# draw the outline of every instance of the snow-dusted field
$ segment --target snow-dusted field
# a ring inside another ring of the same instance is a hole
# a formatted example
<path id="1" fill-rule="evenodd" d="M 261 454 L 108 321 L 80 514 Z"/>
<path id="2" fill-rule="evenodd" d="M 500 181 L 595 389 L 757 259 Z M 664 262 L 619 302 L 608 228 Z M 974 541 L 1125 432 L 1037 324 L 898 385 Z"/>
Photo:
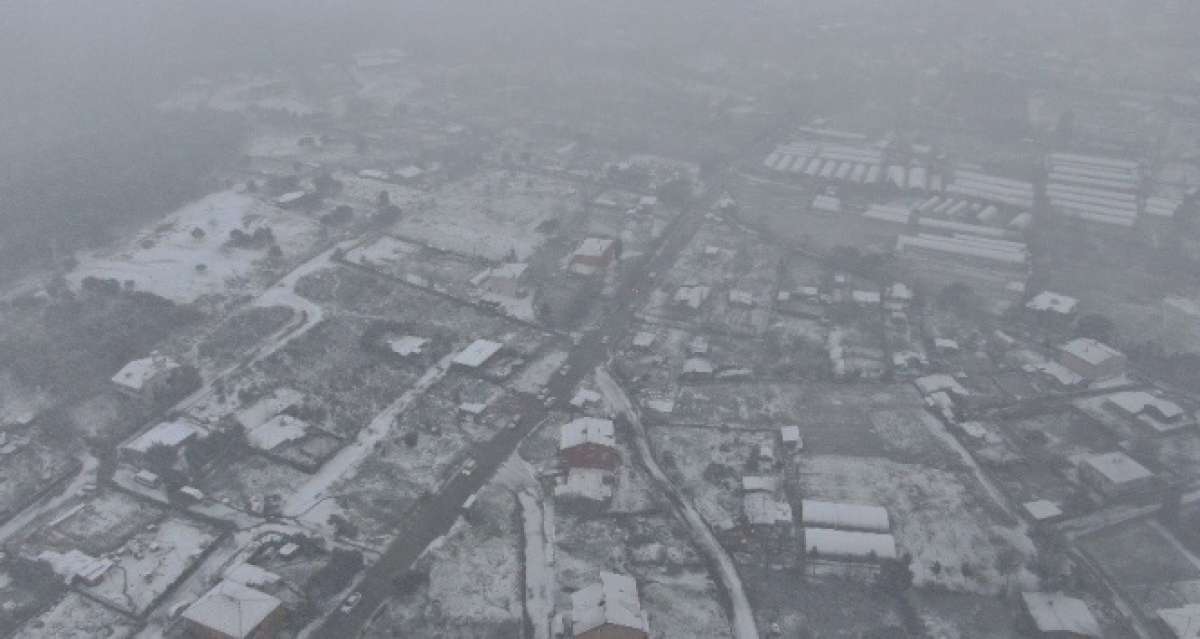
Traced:
<path id="1" fill-rule="evenodd" d="M 135 238 L 112 247 L 80 254 L 78 267 L 68 274 L 68 280 L 77 287 L 85 277 L 112 278 L 122 282 L 132 280 L 137 289 L 151 292 L 177 302 L 188 303 L 203 295 L 219 295 L 237 292 L 252 293 L 263 285 L 254 281 L 255 263 L 265 257 L 266 249 L 238 249 L 224 246 L 231 231 L 237 229 L 250 233 L 261 227 L 270 227 L 285 256 L 300 254 L 310 249 L 318 239 L 318 223 L 302 215 L 286 212 L 248 195 L 229 191 L 220 191 L 186 205 L 138 234 Z M 199 239 L 192 234 L 196 228 L 204 232 Z M 197 271 L 198 265 L 203 265 L 203 272 Z"/>
<path id="2" fill-rule="evenodd" d="M 919 585 L 938 585 L 956 591 L 994 593 L 1007 585 L 1008 577 L 997 572 L 996 559 L 1005 548 L 1012 548 L 1025 560 L 1033 543 L 1020 530 L 997 521 L 985 504 L 979 487 L 971 484 L 968 476 L 918 465 L 898 463 L 884 458 L 831 455 L 812 455 L 801 458 L 795 492 L 806 498 L 880 505 L 889 511 L 899 552 L 912 554 L 915 583 Z M 963 576 L 963 565 L 975 576 Z M 1023 583 L 1014 572 L 1013 583 Z"/>
<path id="3" fill-rule="evenodd" d="M 557 217 L 556 211 L 574 204 L 574 189 L 568 184 L 533 175 L 508 176 L 505 172 L 497 171 L 450 185 L 438 193 L 433 207 L 408 214 L 393 227 L 396 232 L 427 243 L 435 247 L 464 255 L 472 255 L 498 261 L 514 251 L 518 260 L 527 260 L 541 245 L 546 238 L 535 230 L 542 221 Z"/>
<path id="4" fill-rule="evenodd" d="M 26 623 L 13 637 L 13 639 L 44 639 L 52 637 L 58 639 L 90 639 L 96 637 L 106 637 L 110 639 L 124 639 L 133 635 L 136 628 L 134 622 L 102 605 L 77 593 L 69 592 L 66 596 L 40 615 Z"/>
<path id="5" fill-rule="evenodd" d="M 128 541 L 116 562 L 117 566 L 109 570 L 100 584 L 84 588 L 88 593 L 130 613 L 141 614 L 161 595 L 184 574 L 188 567 L 198 559 L 205 548 L 217 539 L 217 531 L 188 520 L 173 518 L 164 521 L 155 528 L 137 536 Z"/>

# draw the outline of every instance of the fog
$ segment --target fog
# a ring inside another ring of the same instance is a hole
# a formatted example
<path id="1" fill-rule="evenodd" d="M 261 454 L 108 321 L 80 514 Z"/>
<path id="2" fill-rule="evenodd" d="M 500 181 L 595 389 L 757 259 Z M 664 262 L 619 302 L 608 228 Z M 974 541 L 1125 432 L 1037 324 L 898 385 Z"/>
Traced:
<path id="1" fill-rule="evenodd" d="M 216 0 L 205 2 L 41 0 L 0 5 L 0 637 L 139 637 L 519 637 L 528 639 L 1194 637 L 1200 625 L 1200 117 L 1200 5 L 1182 0 Z"/>

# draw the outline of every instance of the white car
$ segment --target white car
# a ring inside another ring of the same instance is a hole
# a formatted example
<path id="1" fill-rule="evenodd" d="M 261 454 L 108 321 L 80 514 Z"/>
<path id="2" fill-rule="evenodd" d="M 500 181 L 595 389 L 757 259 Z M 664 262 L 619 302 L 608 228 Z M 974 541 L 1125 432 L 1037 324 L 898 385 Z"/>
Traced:
<path id="1" fill-rule="evenodd" d="M 473 473 L 477 467 L 477 463 L 475 459 L 469 458 L 463 465 L 460 470 L 460 474 L 465 477 L 470 477 Z"/>
<path id="2" fill-rule="evenodd" d="M 346 614 L 352 611 L 362 598 L 362 592 L 356 591 L 352 593 L 344 600 L 339 609 L 341 613 Z"/>

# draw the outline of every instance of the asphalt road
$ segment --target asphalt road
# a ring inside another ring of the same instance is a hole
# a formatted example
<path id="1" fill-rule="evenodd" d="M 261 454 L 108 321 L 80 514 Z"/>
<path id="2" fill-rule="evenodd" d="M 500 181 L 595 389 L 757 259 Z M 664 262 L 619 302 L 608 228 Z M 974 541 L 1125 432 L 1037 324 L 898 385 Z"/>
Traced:
<path id="1" fill-rule="evenodd" d="M 458 475 L 444 485 L 441 490 L 416 508 L 378 560 L 366 570 L 358 588 L 363 597 L 350 613 L 333 612 L 311 636 L 345 638 L 360 636 L 380 608 L 395 591 L 392 579 L 407 570 L 429 544 L 449 530 L 459 515 L 462 503 L 482 487 L 528 433 L 546 418 L 547 408 L 534 396 L 522 396 L 521 417 L 514 427 L 499 432 L 492 440 L 474 447 L 471 452 L 478 465 L 469 476 Z M 692 210 L 680 214 L 665 230 L 654 248 L 642 256 L 626 271 L 615 292 L 615 307 L 605 318 L 599 328 L 587 332 L 570 354 L 563 368 L 567 372 L 553 376 L 547 386 L 548 396 L 560 404 L 569 400 L 574 389 L 583 378 L 608 358 L 608 344 L 624 335 L 629 329 L 643 300 L 655 286 L 648 276 L 653 272 L 663 272 L 671 266 L 699 227 L 702 217 Z"/>

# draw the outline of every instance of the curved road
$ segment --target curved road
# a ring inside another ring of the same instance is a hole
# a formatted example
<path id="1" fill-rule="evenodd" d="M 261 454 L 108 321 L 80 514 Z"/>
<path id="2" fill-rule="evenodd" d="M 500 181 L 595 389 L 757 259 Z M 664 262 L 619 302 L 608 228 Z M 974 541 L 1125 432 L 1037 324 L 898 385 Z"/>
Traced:
<path id="1" fill-rule="evenodd" d="M 732 611 L 732 628 L 735 639 L 758 639 L 758 633 L 751 608 L 735 564 L 694 506 L 670 480 L 658 465 L 651 449 L 644 425 L 636 408 L 620 386 L 602 366 L 596 369 L 597 382 L 614 411 L 627 419 L 633 428 L 635 445 L 643 464 L 662 490 L 668 494 L 679 515 L 691 530 L 694 541 L 717 569 L 717 576 L 729 597 Z"/>

